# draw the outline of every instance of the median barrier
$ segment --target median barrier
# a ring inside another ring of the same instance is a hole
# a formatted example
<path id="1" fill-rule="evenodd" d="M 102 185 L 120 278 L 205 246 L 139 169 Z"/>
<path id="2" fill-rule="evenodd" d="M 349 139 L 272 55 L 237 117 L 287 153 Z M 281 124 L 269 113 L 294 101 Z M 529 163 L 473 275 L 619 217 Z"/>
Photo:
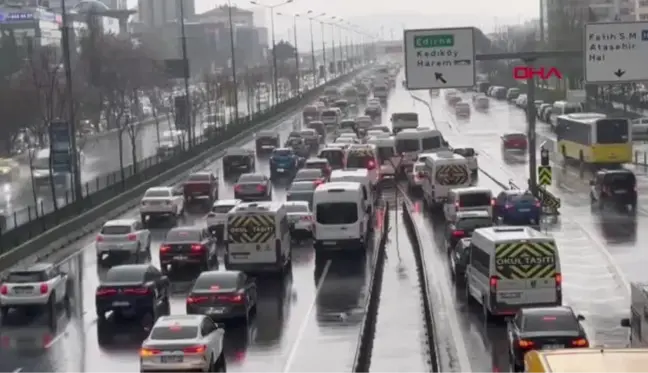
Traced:
<path id="1" fill-rule="evenodd" d="M 370 278 L 368 299 L 365 305 L 363 322 L 359 334 L 358 341 L 359 341 L 353 363 L 352 372 L 369 372 L 378 313 L 386 255 L 386 247 L 390 225 L 390 208 L 389 203 L 385 202 L 383 213 L 384 219 L 381 225 L 380 239 L 374 259 Z"/>
<path id="2" fill-rule="evenodd" d="M 340 77 L 301 96 L 280 104 L 255 120 L 247 120 L 234 127 L 230 127 L 222 132 L 209 137 L 200 138 L 196 145 L 187 151 L 181 151 L 173 157 L 123 179 L 110 187 L 86 196 L 82 200 L 69 204 L 56 212 L 45 216 L 0 236 L 0 270 L 6 269 L 27 257 L 40 258 L 60 249 L 101 226 L 105 221 L 120 215 L 138 204 L 144 192 L 150 187 L 180 180 L 194 170 L 203 168 L 219 156 L 225 149 L 242 141 L 260 129 L 289 116 L 294 115 L 298 108 L 305 105 L 320 95 L 325 86 L 338 84 L 357 73 L 357 71 Z M 11 232 L 19 233 L 11 236 Z"/>

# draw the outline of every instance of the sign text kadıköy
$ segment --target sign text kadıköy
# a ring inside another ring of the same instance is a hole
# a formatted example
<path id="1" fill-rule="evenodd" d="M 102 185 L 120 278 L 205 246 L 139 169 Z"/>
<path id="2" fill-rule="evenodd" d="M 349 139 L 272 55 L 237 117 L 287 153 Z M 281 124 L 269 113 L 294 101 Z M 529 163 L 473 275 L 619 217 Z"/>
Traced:
<path id="1" fill-rule="evenodd" d="M 592 23 L 587 24 L 584 35 L 584 56 L 585 82 L 597 84 L 611 84 L 624 83 L 648 80 L 648 69 L 646 69 L 646 61 L 648 61 L 648 22 L 626 22 Z"/>
<path id="2" fill-rule="evenodd" d="M 424 89 L 453 88 L 467 88 L 475 86 L 475 65 L 474 32 L 473 28 L 450 28 L 448 29 L 417 29 L 404 31 L 405 71 L 407 88 L 411 90 Z"/>

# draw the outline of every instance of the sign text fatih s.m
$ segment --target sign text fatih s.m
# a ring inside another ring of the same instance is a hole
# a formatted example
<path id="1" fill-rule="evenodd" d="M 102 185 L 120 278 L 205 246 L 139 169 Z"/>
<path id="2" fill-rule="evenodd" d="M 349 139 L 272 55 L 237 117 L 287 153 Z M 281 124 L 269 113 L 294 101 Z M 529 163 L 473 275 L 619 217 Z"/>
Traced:
<path id="1" fill-rule="evenodd" d="M 513 75 L 514 79 L 519 80 L 527 80 L 536 77 L 543 80 L 547 80 L 552 77 L 562 80 L 563 76 L 561 72 L 555 67 L 537 67 L 537 68 L 526 66 L 516 66 L 513 70 Z"/>

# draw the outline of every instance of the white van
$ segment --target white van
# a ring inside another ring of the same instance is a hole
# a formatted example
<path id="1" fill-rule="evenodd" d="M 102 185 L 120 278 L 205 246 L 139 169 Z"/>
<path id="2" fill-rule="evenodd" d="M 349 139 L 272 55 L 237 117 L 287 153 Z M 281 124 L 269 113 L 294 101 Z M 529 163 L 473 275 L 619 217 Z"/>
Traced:
<path id="1" fill-rule="evenodd" d="M 379 137 L 372 137 L 367 139 L 366 143 L 374 145 L 376 148 L 377 157 L 380 168 L 380 178 L 383 179 L 386 177 L 395 177 L 395 171 L 394 166 L 398 165 L 400 161 L 400 157 L 397 155 L 395 147 L 395 140 L 393 136 L 383 138 Z"/>
<path id="2" fill-rule="evenodd" d="M 351 146 L 347 149 L 346 156 L 346 160 L 345 169 L 366 169 L 371 184 L 374 189 L 380 180 L 380 174 L 379 161 L 376 147 L 372 144 L 356 144 Z"/>
<path id="3" fill-rule="evenodd" d="M 343 170 L 336 170 L 332 172 L 330 180 L 332 182 L 356 182 L 361 184 L 362 186 L 365 204 L 369 209 L 370 213 L 372 214 L 374 210 L 374 205 L 377 199 L 374 187 L 371 183 L 366 169 L 347 169 Z"/>
<path id="4" fill-rule="evenodd" d="M 467 188 L 459 188 L 451 190 L 448 196 L 448 199 L 444 205 L 444 216 L 447 221 L 454 221 L 458 212 L 471 211 L 487 211 L 492 218 L 492 206 L 494 202 L 491 189 L 480 187 L 469 187 Z"/>
<path id="5" fill-rule="evenodd" d="M 518 309 L 526 307 L 550 307 L 562 305 L 562 279 L 559 253 L 554 238 L 530 227 L 520 226 L 496 226 L 498 227 L 479 228 L 474 231 L 468 248 L 470 256 L 466 270 L 466 295 L 481 305 L 485 317 L 496 315 L 506 316 L 515 314 Z"/>
<path id="6" fill-rule="evenodd" d="M 477 175 L 479 169 L 477 155 L 479 154 L 471 147 L 453 147 L 453 152 L 464 157 L 468 162 L 470 170 L 473 176 Z"/>
<path id="7" fill-rule="evenodd" d="M 254 202 L 252 203 L 240 203 L 233 207 L 227 214 L 227 219 L 224 231 L 224 238 L 226 249 L 224 262 L 227 270 L 239 270 L 249 272 L 282 272 L 291 265 L 291 244 L 290 227 L 285 206 L 281 203 L 271 202 Z"/>
<path id="8" fill-rule="evenodd" d="M 50 188 L 50 177 L 52 178 L 56 187 L 67 187 L 71 186 L 70 173 L 66 172 L 55 171 L 50 169 L 50 148 L 44 148 L 34 152 L 31 161 L 31 170 L 35 189 L 41 189 Z M 79 164 L 82 166 L 84 162 L 84 156 L 82 151 L 78 149 Z"/>
<path id="9" fill-rule="evenodd" d="M 416 129 L 419 125 L 418 114 L 414 112 L 401 112 L 399 113 L 394 113 L 391 115 L 392 131 L 394 135 L 405 129 Z"/>
<path id="10" fill-rule="evenodd" d="M 370 220 L 368 211 L 369 207 L 365 205 L 366 195 L 361 184 L 356 182 L 329 182 L 318 186 L 314 193 L 313 201 L 314 229 L 313 237 L 315 251 L 340 250 L 348 249 L 365 250 L 368 244 L 368 240 Z"/>
<path id="11" fill-rule="evenodd" d="M 471 177 L 467 160 L 461 156 L 448 151 L 434 153 L 425 159 L 424 177 L 421 187 L 425 204 L 430 208 L 434 208 L 446 203 L 450 195 L 451 190 L 464 187 L 469 187 L 471 183 Z"/>
<path id="12" fill-rule="evenodd" d="M 557 125 L 557 118 L 562 115 L 570 114 L 575 113 L 579 113 L 583 112 L 583 108 L 581 104 L 572 102 L 562 101 L 557 101 L 553 103 L 551 110 L 550 119 L 549 123 L 554 130 Z"/>
<path id="13" fill-rule="evenodd" d="M 417 130 L 419 131 L 421 144 L 421 152 L 434 152 L 448 149 L 448 145 L 444 139 L 440 131 L 434 129 L 426 128 L 418 128 Z"/>

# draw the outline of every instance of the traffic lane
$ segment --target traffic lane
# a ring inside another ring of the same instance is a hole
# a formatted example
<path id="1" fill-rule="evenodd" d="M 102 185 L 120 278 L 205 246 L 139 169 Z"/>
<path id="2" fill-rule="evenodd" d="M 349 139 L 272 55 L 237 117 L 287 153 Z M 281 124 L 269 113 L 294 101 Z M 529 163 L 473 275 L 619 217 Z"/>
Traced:
<path id="1" fill-rule="evenodd" d="M 417 268 L 412 246 L 407 233 L 400 210 L 391 211 L 389 219 L 391 225 L 386 248 L 386 256 L 380 297 L 371 362 L 371 371 L 380 372 L 422 372 L 431 370 L 428 362 L 429 356 L 429 350 L 421 338 L 421 333 L 425 328 L 421 298 L 421 290 L 417 275 Z"/>
<path id="2" fill-rule="evenodd" d="M 563 203 L 559 220 L 544 220 L 543 229 L 555 238 L 560 251 L 564 302 L 587 317 L 585 326 L 592 341 L 598 344 L 623 345 L 627 344 L 627 329 L 619 327 L 619 319 L 627 315 L 628 293 L 627 274 L 631 273 L 638 278 L 645 265 L 639 250 L 638 237 L 643 237 L 640 227 L 644 226 L 646 218 L 642 212 L 636 217 L 625 214 L 592 214 L 588 195 L 565 186 L 564 180 L 571 176 L 558 174 L 558 181 L 552 191 Z M 528 166 L 526 156 L 502 151 L 497 134 L 471 130 L 458 124 L 451 112 L 440 107 L 438 116 L 452 125 L 454 137 L 460 138 L 477 149 L 481 168 L 504 184 L 511 180 L 521 187 L 526 185 Z M 481 123 L 471 123 L 471 128 L 479 128 L 494 122 L 505 122 L 509 117 L 495 113 Z"/>

